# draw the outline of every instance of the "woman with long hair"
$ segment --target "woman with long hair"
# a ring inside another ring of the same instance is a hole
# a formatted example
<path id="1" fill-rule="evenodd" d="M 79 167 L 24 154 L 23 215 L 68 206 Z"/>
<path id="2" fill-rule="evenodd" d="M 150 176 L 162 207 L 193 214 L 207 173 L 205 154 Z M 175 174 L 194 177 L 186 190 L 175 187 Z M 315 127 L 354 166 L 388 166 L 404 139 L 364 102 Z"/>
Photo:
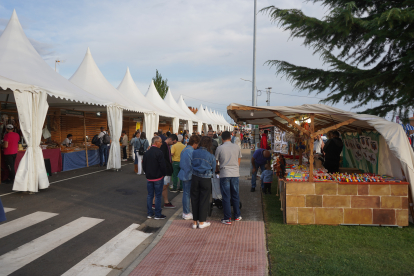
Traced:
<path id="1" fill-rule="evenodd" d="M 210 226 L 210 222 L 206 222 L 210 203 L 211 185 L 211 179 L 216 169 L 216 162 L 215 157 L 212 152 L 212 139 L 207 136 L 202 136 L 198 149 L 194 150 L 191 162 L 193 174 L 192 176 L 191 191 L 191 201 L 193 213 L 193 222 L 192 229 L 201 228 L 205 228 Z"/>
<path id="2" fill-rule="evenodd" d="M 147 139 L 146 138 L 146 133 L 144 132 L 142 132 L 139 137 L 139 138 L 134 139 L 133 144 L 134 145 L 135 159 L 134 164 L 136 164 L 137 168 L 137 174 L 142 174 L 142 162 L 143 156 L 145 153 L 149 148 L 149 143 Z"/>

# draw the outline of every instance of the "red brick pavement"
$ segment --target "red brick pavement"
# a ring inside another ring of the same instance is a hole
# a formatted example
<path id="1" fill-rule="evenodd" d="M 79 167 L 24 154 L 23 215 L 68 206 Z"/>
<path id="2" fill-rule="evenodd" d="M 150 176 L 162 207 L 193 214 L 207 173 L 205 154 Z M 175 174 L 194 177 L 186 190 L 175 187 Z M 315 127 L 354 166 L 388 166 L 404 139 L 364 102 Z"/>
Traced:
<path id="1" fill-rule="evenodd" d="M 240 276 L 267 275 L 267 261 L 265 239 L 265 231 L 263 221 L 247 221 L 233 222 L 231 226 L 222 224 L 219 222 L 212 222 L 210 227 L 203 229 L 194 229 L 190 228 L 192 221 L 174 220 L 160 241 L 132 272 L 129 276 L 142 275 L 148 276 L 153 275 L 213 275 Z"/>

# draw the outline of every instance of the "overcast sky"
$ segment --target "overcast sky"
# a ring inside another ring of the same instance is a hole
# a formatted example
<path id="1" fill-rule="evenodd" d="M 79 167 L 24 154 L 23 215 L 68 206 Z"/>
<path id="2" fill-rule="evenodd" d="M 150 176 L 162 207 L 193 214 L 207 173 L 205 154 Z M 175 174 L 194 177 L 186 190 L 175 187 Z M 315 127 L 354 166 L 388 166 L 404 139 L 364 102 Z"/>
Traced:
<path id="1" fill-rule="evenodd" d="M 100 0 L 76 1 L 34 1 L 2 0 L 0 4 L 0 30 L 4 29 L 14 8 L 25 32 L 38 51 L 50 66 L 54 68 L 54 60 L 59 59 L 65 62 L 58 65 L 59 73 L 69 79 L 82 61 L 88 46 L 101 71 L 111 84 L 117 87 L 121 81 L 128 66 L 139 89 L 145 94 L 156 69 L 166 78 L 176 100 L 182 94 L 187 104 L 193 106 L 206 105 L 224 114 L 227 105 L 233 102 L 251 105 L 252 84 L 241 79 L 252 80 L 253 21 L 254 7 L 254 0 L 194 0 L 108 1 Z M 302 46 L 303 41 L 299 39 L 289 40 L 289 33 L 283 31 L 271 22 L 268 15 L 259 12 L 257 19 L 257 89 L 262 90 L 271 86 L 273 92 L 295 95 L 300 97 L 271 94 L 270 105 L 296 105 L 308 103 L 317 103 L 324 95 L 309 95 L 304 91 L 296 91 L 286 79 L 275 76 L 275 69 L 263 64 L 268 60 L 279 59 L 303 66 L 323 68 L 320 58 L 312 55 L 312 51 Z M 258 9 L 272 5 L 282 8 L 293 8 L 302 9 L 306 15 L 322 18 L 327 9 L 299 0 L 258 0 Z M 258 105 L 266 105 L 266 93 L 258 98 Z M 351 111 L 352 105 L 339 104 L 336 107 Z"/>

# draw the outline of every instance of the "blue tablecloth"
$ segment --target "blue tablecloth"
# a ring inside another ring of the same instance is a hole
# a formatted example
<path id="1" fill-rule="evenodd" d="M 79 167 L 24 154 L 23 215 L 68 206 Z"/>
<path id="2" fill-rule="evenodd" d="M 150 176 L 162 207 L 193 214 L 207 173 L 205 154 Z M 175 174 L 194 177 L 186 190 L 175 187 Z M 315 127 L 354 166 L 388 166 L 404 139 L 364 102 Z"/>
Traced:
<path id="1" fill-rule="evenodd" d="M 75 152 L 67 153 L 62 153 L 62 171 L 66 171 L 76 169 L 82 168 L 86 167 L 86 156 L 85 151 L 79 151 Z M 95 165 L 99 164 L 99 150 L 88 150 L 88 160 L 89 166 Z"/>

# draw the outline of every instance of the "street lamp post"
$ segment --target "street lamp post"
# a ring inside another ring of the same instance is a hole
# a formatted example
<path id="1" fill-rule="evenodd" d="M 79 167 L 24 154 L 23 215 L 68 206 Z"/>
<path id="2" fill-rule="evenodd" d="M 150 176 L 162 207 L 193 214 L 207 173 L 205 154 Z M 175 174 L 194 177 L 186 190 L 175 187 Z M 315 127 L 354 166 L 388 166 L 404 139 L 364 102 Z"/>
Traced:
<path id="1" fill-rule="evenodd" d="M 252 106 L 257 106 L 257 95 L 255 89 L 256 91 L 256 24 L 257 4 L 257 0 L 254 0 L 254 25 L 253 44 L 253 72 L 252 91 Z"/>

